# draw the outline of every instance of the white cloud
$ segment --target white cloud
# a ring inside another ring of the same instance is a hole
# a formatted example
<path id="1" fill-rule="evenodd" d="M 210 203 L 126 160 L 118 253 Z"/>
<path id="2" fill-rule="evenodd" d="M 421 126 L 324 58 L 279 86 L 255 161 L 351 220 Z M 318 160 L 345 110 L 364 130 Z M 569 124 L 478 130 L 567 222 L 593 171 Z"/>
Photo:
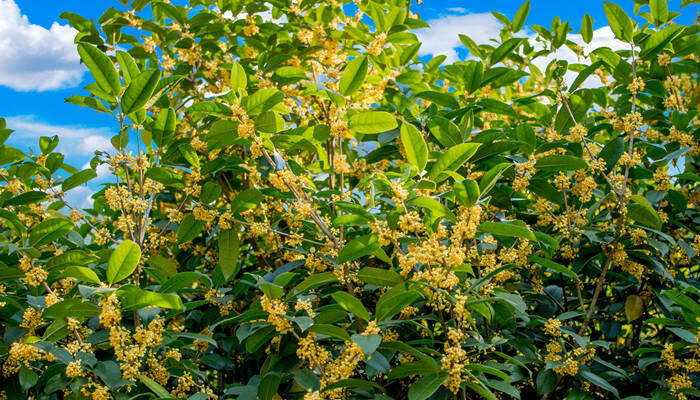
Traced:
<path id="1" fill-rule="evenodd" d="M 73 41 L 76 31 L 68 25 L 60 25 L 55 21 L 49 29 L 30 23 L 27 17 L 23 15 L 14 0 L 0 0 L 0 53 L 3 57 L 0 61 L 0 84 L 19 91 L 44 91 L 76 86 L 81 82 L 85 69 L 80 63 L 80 59 Z"/>
<path id="2" fill-rule="evenodd" d="M 93 200 L 91 197 L 95 192 L 85 185 L 81 185 L 70 190 L 66 192 L 65 197 L 66 203 L 70 205 L 71 207 L 79 209 L 91 208 L 93 204 Z"/>
<path id="3" fill-rule="evenodd" d="M 38 145 L 38 138 L 41 136 L 49 136 L 58 135 L 59 139 L 59 144 L 57 150 L 67 155 L 78 155 L 87 156 L 93 154 L 96 150 L 105 151 L 112 151 L 114 149 L 110 141 L 111 131 L 107 128 L 94 128 L 78 126 L 64 125 L 52 125 L 37 120 L 35 116 L 29 115 L 23 115 L 6 118 L 7 126 L 16 131 L 11 135 L 11 140 L 16 141 L 20 141 L 22 145 L 26 145 L 36 149 Z"/>
<path id="4" fill-rule="evenodd" d="M 478 44 L 483 44 L 490 43 L 490 39 L 498 38 L 501 27 L 501 23 L 489 13 L 473 13 L 475 14 L 455 15 L 448 15 L 426 21 L 431 27 L 420 29 L 415 32 L 422 44 L 419 53 L 420 56 L 427 55 L 443 55 L 447 56 L 446 64 L 460 60 L 456 49 L 464 46 L 457 35 L 461 34 L 465 34 Z"/>

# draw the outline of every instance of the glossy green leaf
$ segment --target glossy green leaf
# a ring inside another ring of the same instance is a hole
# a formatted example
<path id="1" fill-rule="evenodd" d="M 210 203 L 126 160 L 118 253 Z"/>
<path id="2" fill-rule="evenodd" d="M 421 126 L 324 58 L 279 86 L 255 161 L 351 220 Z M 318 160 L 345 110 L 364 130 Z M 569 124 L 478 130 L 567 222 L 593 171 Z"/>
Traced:
<path id="1" fill-rule="evenodd" d="M 61 186 L 64 192 L 86 183 L 90 180 L 96 178 L 97 176 L 96 172 L 92 169 L 85 169 L 71 176 L 64 180 Z"/>
<path id="2" fill-rule="evenodd" d="M 592 41 L 593 35 L 593 21 L 591 16 L 587 14 L 584 14 L 581 25 L 580 33 L 584 42 L 588 44 Z"/>
<path id="3" fill-rule="evenodd" d="M 668 20 L 669 14 L 667 0 L 649 0 L 649 4 L 652 16 L 654 20 L 654 24 L 658 27 L 662 26 Z"/>
<path id="4" fill-rule="evenodd" d="M 567 155 L 551 155 L 539 159 L 535 164 L 535 168 L 542 170 L 567 171 L 571 171 L 586 168 L 587 166 L 586 162 L 582 159 L 578 157 Z"/>
<path id="5" fill-rule="evenodd" d="M 78 52 L 82 60 L 88 68 L 100 89 L 115 96 L 121 94 L 121 85 L 118 74 L 111 60 L 99 49 L 92 45 L 80 42 L 77 46 Z"/>
<path id="6" fill-rule="evenodd" d="M 522 29 L 529 13 L 530 8 L 530 4 L 529 0 L 523 3 L 516 13 L 513 19 L 511 30 L 514 34 Z"/>
<path id="7" fill-rule="evenodd" d="M 144 71 L 137 75 L 127 87 L 121 98 L 121 106 L 123 114 L 130 114 L 139 110 L 150 100 L 161 76 L 161 70 L 152 70 Z"/>
<path id="8" fill-rule="evenodd" d="M 419 172 L 423 171 L 427 163 L 428 155 L 428 149 L 423 137 L 416 127 L 410 124 L 405 123 L 401 125 L 401 132 L 400 132 L 402 144 L 403 144 L 407 159 L 409 163 L 417 168 Z"/>
<path id="9" fill-rule="evenodd" d="M 238 231 L 234 225 L 234 229 L 222 230 L 219 231 L 218 238 L 219 264 L 225 280 L 228 280 L 235 275 L 239 269 L 238 258 L 240 247 L 240 240 Z"/>
<path id="10" fill-rule="evenodd" d="M 360 300 L 346 292 L 340 291 L 331 294 L 331 297 L 345 310 L 366 321 L 369 321 L 370 317 L 369 313 Z"/>
<path id="11" fill-rule="evenodd" d="M 431 180 L 435 180 L 439 177 L 441 173 L 448 171 L 455 171 L 465 163 L 476 152 L 480 145 L 479 143 L 462 143 L 448 149 L 445 153 L 444 152 L 431 168 L 428 175 Z"/>
<path id="12" fill-rule="evenodd" d="M 180 223 L 177 231 L 177 235 L 178 243 L 183 243 L 188 242 L 194 239 L 200 235 L 204 226 L 204 222 L 195 218 L 193 214 L 188 214 Z"/>
<path id="13" fill-rule="evenodd" d="M 364 82 L 368 69 L 369 64 L 367 56 L 360 56 L 348 62 L 344 70 L 338 85 L 341 94 L 345 96 L 349 96 L 360 88 Z"/>
<path id="14" fill-rule="evenodd" d="M 247 76 L 244 69 L 238 62 L 234 62 L 232 66 L 231 73 L 231 89 L 235 91 L 241 89 L 245 89 L 247 86 Z"/>
<path id="15" fill-rule="evenodd" d="M 69 220 L 64 218 L 52 218 L 44 221 L 35 226 L 30 232 L 29 241 L 29 245 L 35 247 L 39 247 L 58 239 L 73 229 L 74 227 L 73 223 Z"/>
<path id="16" fill-rule="evenodd" d="M 167 145 L 174 136 L 177 123 L 177 117 L 175 111 L 171 108 L 164 109 L 159 112 L 156 119 L 153 124 L 152 136 L 154 141 L 157 146 L 162 146 Z"/>
<path id="17" fill-rule="evenodd" d="M 519 221 L 514 221 L 509 223 L 501 222 L 483 222 L 478 226 L 478 230 L 482 232 L 500 236 L 517 237 L 534 241 L 537 240 L 532 231 L 523 223 Z"/>
<path id="18" fill-rule="evenodd" d="M 408 400 L 425 400 L 435 393 L 440 386 L 447 380 L 448 374 L 444 372 L 440 372 L 440 373 L 423 377 L 409 385 Z"/>
<path id="19" fill-rule="evenodd" d="M 616 38 L 625 42 L 631 42 L 634 26 L 633 22 L 620 6 L 611 2 L 604 2 L 603 7 L 610 27 L 615 35 Z"/>
<path id="20" fill-rule="evenodd" d="M 359 258 L 373 253 L 381 247 L 375 236 L 371 235 L 367 235 L 352 240 L 341 249 L 338 255 L 338 264 L 341 264 L 355 260 Z"/>
<path id="21" fill-rule="evenodd" d="M 357 277 L 362 281 L 369 284 L 380 286 L 393 286 L 401 283 L 404 281 L 398 273 L 392 270 L 372 267 L 364 267 L 358 271 Z"/>
<path id="22" fill-rule="evenodd" d="M 113 252 L 109 259 L 107 267 L 106 276 L 109 284 L 117 283 L 129 277 L 137 267 L 141 257 L 141 250 L 140 246 L 130 240 L 124 240 Z"/>
<path id="23" fill-rule="evenodd" d="M 350 130 L 362 134 L 373 134 L 388 131 L 397 128 L 398 124 L 394 116 L 384 111 L 365 111 L 353 115 L 350 119 L 348 125 Z"/>

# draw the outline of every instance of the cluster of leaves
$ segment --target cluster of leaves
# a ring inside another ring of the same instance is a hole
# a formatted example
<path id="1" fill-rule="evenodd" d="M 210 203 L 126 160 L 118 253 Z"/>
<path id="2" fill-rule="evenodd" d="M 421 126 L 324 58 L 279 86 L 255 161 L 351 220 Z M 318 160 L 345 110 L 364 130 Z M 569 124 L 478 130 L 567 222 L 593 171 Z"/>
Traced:
<path id="1" fill-rule="evenodd" d="M 332 399 L 569 398 L 681 399 L 700 394 L 699 302 L 700 189 L 698 25 L 680 25 L 664 0 L 637 1 L 634 20 L 614 3 L 605 3 L 607 22 L 624 49 L 591 48 L 593 20 L 586 15 L 579 35 L 557 17 L 549 29 L 532 24 L 533 38 L 520 38 L 530 7 L 527 1 L 512 18 L 493 13 L 504 25 L 499 39 L 482 45 L 461 34 L 471 60 L 445 65 L 444 55 L 419 61 L 416 29 L 427 29 L 407 0 L 193 0 L 185 7 L 164 0 L 125 0 L 95 22 L 67 12 L 62 15 L 77 31 L 76 48 L 95 81 L 66 101 L 113 116 L 118 129 L 112 154 L 97 153 L 88 170 L 76 171 L 56 149 L 59 138 L 41 137 L 37 154 L 1 145 L 0 236 L 0 398 L 133 399 L 139 398 Z M 100 165 L 114 174 L 92 197 L 92 208 L 80 209 L 67 202 L 65 193 L 96 178 Z M 580 55 L 580 64 L 556 59 L 565 46 Z M 2 143 L 13 132 L 0 120 Z"/>

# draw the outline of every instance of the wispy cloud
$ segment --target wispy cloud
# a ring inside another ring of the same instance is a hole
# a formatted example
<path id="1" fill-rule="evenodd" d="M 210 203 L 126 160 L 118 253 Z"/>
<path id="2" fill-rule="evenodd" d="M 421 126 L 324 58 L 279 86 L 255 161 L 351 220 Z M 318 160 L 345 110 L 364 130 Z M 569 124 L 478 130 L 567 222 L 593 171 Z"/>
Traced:
<path id="1" fill-rule="evenodd" d="M 14 0 L 0 0 L 0 53 L 3 57 L 0 61 L 0 84 L 19 91 L 44 91 L 77 86 L 81 81 L 85 69 L 80 63 L 80 59 L 73 41 L 76 31 L 68 25 L 61 25 L 56 22 L 48 29 L 35 24 L 31 24 L 26 16 L 22 14 Z"/>
<path id="2" fill-rule="evenodd" d="M 103 151 L 113 151 L 114 149 L 110 141 L 112 134 L 109 128 L 97 127 L 99 128 L 68 125 L 54 125 L 38 120 L 34 115 L 20 115 L 6 118 L 8 128 L 15 130 L 10 139 L 16 145 L 31 147 L 35 149 L 38 147 L 38 140 L 40 136 L 48 136 L 59 135 L 59 143 L 58 150 L 66 155 L 83 156 L 87 156 L 93 154 L 96 150 Z"/>

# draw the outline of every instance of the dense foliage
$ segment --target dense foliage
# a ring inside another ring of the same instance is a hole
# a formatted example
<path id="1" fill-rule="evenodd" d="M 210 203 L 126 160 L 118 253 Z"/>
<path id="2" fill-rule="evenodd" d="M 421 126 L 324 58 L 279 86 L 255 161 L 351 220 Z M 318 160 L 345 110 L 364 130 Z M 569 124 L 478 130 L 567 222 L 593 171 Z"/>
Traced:
<path id="1" fill-rule="evenodd" d="M 586 15 L 579 35 L 557 17 L 549 27 L 529 26 L 537 34 L 522 36 L 530 4 L 525 2 L 512 19 L 493 13 L 505 26 L 493 43 L 477 45 L 468 36 L 459 36 L 470 54 L 467 61 L 444 65 L 444 55 L 420 62 L 415 29 L 427 29 L 406 0 L 192 0 L 187 8 L 156 0 L 136 0 L 108 10 L 96 23 L 69 12 L 62 15 L 77 31 L 77 50 L 95 81 L 67 101 L 115 117 L 114 153 L 97 153 L 89 168 L 78 172 L 56 149 L 59 137 L 40 137 L 36 154 L 1 146 L 0 359 L 0 398 L 19 399 L 382 399 L 569 398 L 683 399 L 700 395 L 699 303 L 700 189 L 698 25 L 680 26 L 664 0 L 637 1 L 634 20 L 615 4 L 605 3 L 606 21 L 625 49 L 591 48 L 592 20 Z M 66 201 L 66 192 L 95 178 L 101 165 L 114 174 L 94 193 L 92 209 L 80 209 Z M 566 46 L 582 56 L 572 65 L 556 57 Z M 1 140 L 11 140 L 11 130 L 0 120 Z"/>

